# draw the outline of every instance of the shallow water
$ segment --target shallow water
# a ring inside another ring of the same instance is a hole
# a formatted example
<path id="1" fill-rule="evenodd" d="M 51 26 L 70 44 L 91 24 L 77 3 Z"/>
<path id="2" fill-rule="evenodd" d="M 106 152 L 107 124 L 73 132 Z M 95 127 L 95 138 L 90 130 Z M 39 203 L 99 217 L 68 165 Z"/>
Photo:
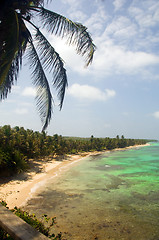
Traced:
<path id="1" fill-rule="evenodd" d="M 96 239 L 105 240 L 109 239 L 114 240 L 159 240 L 159 143 L 153 143 L 149 146 L 136 149 L 132 149 L 124 151 L 116 151 L 92 156 L 73 165 L 67 170 L 63 171 L 59 178 L 54 178 L 49 180 L 47 185 L 39 189 L 36 197 L 29 200 L 26 209 L 34 213 L 38 216 L 46 214 L 51 217 L 56 216 L 58 221 L 53 230 L 56 233 L 62 232 L 63 239 L 72 240 L 90 240 Z"/>

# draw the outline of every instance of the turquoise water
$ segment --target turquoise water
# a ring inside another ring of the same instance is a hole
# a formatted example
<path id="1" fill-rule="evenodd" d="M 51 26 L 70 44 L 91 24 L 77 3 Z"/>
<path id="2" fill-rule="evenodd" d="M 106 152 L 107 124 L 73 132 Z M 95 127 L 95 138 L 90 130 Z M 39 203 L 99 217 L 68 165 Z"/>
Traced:
<path id="1" fill-rule="evenodd" d="M 38 192 L 37 196 L 29 201 L 26 209 L 35 213 L 39 216 L 46 214 L 57 217 L 57 223 L 53 230 L 56 233 L 62 232 L 63 240 L 90 240 L 96 239 L 105 240 L 109 239 L 114 240 L 159 240 L 159 143 L 153 143 L 149 146 L 123 151 L 117 151 L 91 156 L 74 164 L 67 170 L 63 171 L 59 178 L 50 179 L 48 183 L 42 188 Z"/>

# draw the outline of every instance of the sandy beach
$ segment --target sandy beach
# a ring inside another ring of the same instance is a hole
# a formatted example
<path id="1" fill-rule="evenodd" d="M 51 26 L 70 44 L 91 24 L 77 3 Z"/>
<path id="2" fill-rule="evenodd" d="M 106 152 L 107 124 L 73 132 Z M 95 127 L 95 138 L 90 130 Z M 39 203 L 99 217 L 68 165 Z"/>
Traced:
<path id="1" fill-rule="evenodd" d="M 85 152 L 87 153 L 83 153 L 74 155 L 68 155 L 63 158 L 64 159 L 47 158 L 39 160 L 30 160 L 30 167 L 28 171 L 14 176 L 14 177 L 6 179 L 1 179 L 0 184 L 0 198 L 1 202 L 2 200 L 7 202 L 7 206 L 11 209 L 15 207 L 15 206 L 20 207 L 26 204 L 27 200 L 33 196 L 33 195 L 40 186 L 45 184 L 47 180 L 51 178 L 60 176 L 61 172 L 67 169 L 73 164 L 91 155 L 94 155 L 102 153 L 100 152 Z M 113 149 L 113 151 L 122 150 L 139 147 L 145 146 L 149 145 L 147 144 L 143 145 L 135 146 L 128 147 L 124 149 Z"/>
<path id="2" fill-rule="evenodd" d="M 19 207 L 25 205 L 25 204 L 29 198 L 31 198 L 36 189 L 45 184 L 46 181 L 50 178 L 57 177 L 61 172 L 62 171 L 67 168 L 72 164 L 90 155 L 91 154 L 97 154 L 95 153 L 84 153 L 82 154 L 72 155 L 68 155 L 61 159 L 52 158 L 52 159 L 48 158 L 35 160 L 30 160 L 30 167 L 28 171 L 18 174 L 12 177 L 6 178 L 1 179 L 0 186 L 0 200 L 3 201 L 7 202 L 7 206 L 11 209 L 15 207 L 15 206 Z"/>

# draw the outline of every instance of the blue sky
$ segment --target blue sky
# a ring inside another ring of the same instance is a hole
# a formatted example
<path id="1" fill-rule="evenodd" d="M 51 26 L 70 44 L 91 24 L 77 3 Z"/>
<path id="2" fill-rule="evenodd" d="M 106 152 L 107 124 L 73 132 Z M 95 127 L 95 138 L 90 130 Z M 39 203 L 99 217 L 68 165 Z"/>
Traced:
<path id="1" fill-rule="evenodd" d="M 46 7 L 54 11 L 64 15 L 74 21 L 80 22 L 87 27 L 97 47 L 92 65 L 85 69 L 85 59 L 76 54 L 75 48 L 65 44 L 66 40 L 61 40 L 53 35 L 49 35 L 45 30 L 44 33 L 60 55 L 64 59 L 67 72 L 69 85 L 66 94 L 62 111 L 59 111 L 58 102 L 55 97 L 54 114 L 47 130 L 48 134 L 52 135 L 56 133 L 65 136 L 75 136 L 88 137 L 93 134 L 96 137 L 115 137 L 122 134 L 126 137 L 135 138 L 148 138 L 159 139 L 159 0 L 88 0 L 54 0 Z M 35 99 L 35 93 L 30 76 L 30 71 L 25 63 L 19 75 L 18 83 L 13 87 L 12 91 L 7 100 L 0 103 L 0 115 L 1 113 L 0 125 L 10 124 L 13 127 L 17 125 L 26 128 L 41 131 L 42 127 L 40 119 L 36 109 Z"/>

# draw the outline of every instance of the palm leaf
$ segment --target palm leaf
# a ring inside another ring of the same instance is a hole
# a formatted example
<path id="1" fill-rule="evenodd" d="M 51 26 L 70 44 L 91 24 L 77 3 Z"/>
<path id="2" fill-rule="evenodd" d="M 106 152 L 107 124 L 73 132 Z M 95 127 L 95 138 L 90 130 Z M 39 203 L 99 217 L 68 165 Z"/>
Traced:
<path id="1" fill-rule="evenodd" d="M 71 44 L 75 44 L 76 46 L 77 53 L 86 56 L 86 66 L 87 66 L 92 62 L 94 53 L 96 48 L 89 33 L 88 32 L 86 27 L 79 23 L 75 23 L 72 21 L 63 16 L 56 13 L 48 10 L 42 7 L 39 10 L 39 15 L 43 24 L 43 27 L 46 27 L 48 31 L 62 37 L 67 37 L 68 39 L 68 43 Z"/>
<path id="2" fill-rule="evenodd" d="M 52 97 L 47 79 L 43 69 L 38 55 L 36 51 L 32 41 L 31 40 L 28 48 L 28 52 L 27 56 L 29 60 L 30 66 L 30 67 L 32 70 L 32 75 L 33 83 L 36 87 L 37 91 L 37 97 L 36 97 L 38 112 L 39 110 L 41 120 L 43 124 L 43 128 L 42 131 L 44 131 L 47 127 L 51 119 L 52 109 Z"/>
<path id="3" fill-rule="evenodd" d="M 60 102 L 60 109 L 62 108 L 67 82 L 66 70 L 65 70 L 63 62 L 59 55 L 39 30 L 30 19 L 35 16 L 31 13 L 34 11 L 38 14 L 42 23 L 42 27 L 46 27 L 50 32 L 61 37 L 67 37 L 68 43 L 76 45 L 77 54 L 85 55 L 87 66 L 91 63 L 95 49 L 95 45 L 93 44 L 92 39 L 88 32 L 86 27 L 78 23 L 75 23 L 68 19 L 54 12 L 47 10 L 43 7 L 45 2 L 48 2 L 52 0 L 26 0 L 22 1 L 18 0 L 6 0 L 2 1 L 2 6 L 0 10 L 0 85 L 0 99 L 6 98 L 16 80 L 22 63 L 22 58 L 27 46 L 28 46 L 28 57 L 32 71 L 33 84 L 37 87 L 37 96 L 36 98 L 38 111 L 39 111 L 41 120 L 43 124 L 43 130 L 45 130 L 51 120 L 52 110 L 52 97 L 49 85 L 44 70 L 49 70 L 52 74 L 53 79 L 52 82 L 57 91 Z M 35 39 L 38 44 L 37 48 L 38 52 L 36 50 L 31 35 L 26 26 L 23 20 L 29 22 L 37 31 L 35 37 Z M 38 55 L 39 52 L 40 58 Z"/>
<path id="4" fill-rule="evenodd" d="M 65 92 L 65 90 L 68 84 L 67 82 L 67 78 L 66 71 L 64 67 L 63 61 L 60 57 L 59 55 L 51 45 L 42 33 L 41 33 L 38 28 L 36 32 L 35 38 L 37 41 L 37 49 L 39 50 L 40 54 L 40 59 L 45 69 L 49 69 L 53 74 L 53 84 L 58 92 L 58 96 L 60 101 L 60 109 L 62 108 Z"/>
<path id="5" fill-rule="evenodd" d="M 0 85 L 4 84 L 4 82 L 5 82 L 13 61 L 17 50 L 18 50 L 19 29 L 18 17 L 17 12 L 11 11 L 8 14 L 7 18 L 6 19 L 5 17 L 1 23 L 3 25 L 2 28 L 5 28 L 7 25 L 6 32 L 3 36 L 3 41 L 0 43 L 4 45 L 2 47 L 1 45 L 1 49 L 0 66 L 1 66 L 0 71 Z M 17 71 L 14 71 L 15 75 L 14 73 L 12 80 L 16 79 L 17 75 Z"/>
<path id="6" fill-rule="evenodd" d="M 11 92 L 11 88 L 13 84 L 14 86 L 14 81 L 17 81 L 17 79 L 19 71 L 19 67 L 21 59 L 21 53 L 18 53 L 14 60 L 13 60 L 11 64 L 7 75 L 5 79 L 1 85 L 0 86 L 0 98 L 3 99 L 7 98 L 9 92 Z"/>
<path id="7" fill-rule="evenodd" d="M 2 60 L 0 72 L 0 78 L 1 82 L 0 87 L 0 98 L 2 99 L 7 98 L 8 94 L 11 90 L 12 85 L 14 85 L 14 82 L 17 81 L 19 71 L 22 64 L 22 56 L 25 51 L 28 42 L 31 35 L 27 28 L 26 28 L 24 23 L 22 19 L 19 18 L 19 14 L 18 13 L 16 20 L 16 24 L 17 22 L 18 26 L 12 25 L 14 26 L 11 32 L 11 37 L 6 41 L 6 45 L 3 51 L 2 58 Z M 11 44 L 13 44 L 13 48 L 10 48 Z"/>

